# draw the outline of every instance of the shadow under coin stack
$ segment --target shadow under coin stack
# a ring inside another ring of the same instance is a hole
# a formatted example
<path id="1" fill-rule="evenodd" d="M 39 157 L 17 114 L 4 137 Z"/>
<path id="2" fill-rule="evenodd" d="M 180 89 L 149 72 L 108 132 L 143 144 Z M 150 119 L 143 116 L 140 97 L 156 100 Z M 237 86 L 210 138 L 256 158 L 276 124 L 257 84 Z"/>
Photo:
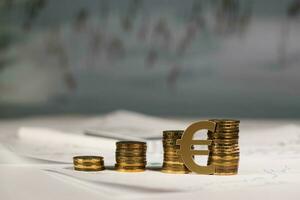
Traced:
<path id="1" fill-rule="evenodd" d="M 104 162 L 103 157 L 99 156 L 74 156 L 73 159 L 74 169 L 78 171 L 100 171 L 105 169 L 104 164 Z"/>
<path id="2" fill-rule="evenodd" d="M 217 123 L 215 132 L 208 131 L 208 139 L 213 141 L 209 148 L 210 153 L 208 159 L 208 165 L 213 164 L 216 168 L 214 175 L 234 175 L 238 173 L 239 155 L 239 146 L 238 142 L 239 138 L 239 126 L 240 120 L 219 119 L 213 119 L 209 121 L 212 121 Z"/>
<path id="3" fill-rule="evenodd" d="M 145 170 L 146 164 L 146 153 L 147 147 L 145 142 L 133 141 L 121 141 L 116 143 L 116 161 L 115 168 L 117 171 L 126 172 L 141 172 Z"/>
<path id="4" fill-rule="evenodd" d="M 182 137 L 184 131 L 180 130 L 170 130 L 166 131 L 163 131 L 163 139 L 164 159 L 162 169 L 161 171 L 166 173 L 183 174 L 189 173 L 189 171 L 186 167 L 177 153 L 177 150 L 179 150 L 180 145 L 176 145 L 176 141 Z"/>

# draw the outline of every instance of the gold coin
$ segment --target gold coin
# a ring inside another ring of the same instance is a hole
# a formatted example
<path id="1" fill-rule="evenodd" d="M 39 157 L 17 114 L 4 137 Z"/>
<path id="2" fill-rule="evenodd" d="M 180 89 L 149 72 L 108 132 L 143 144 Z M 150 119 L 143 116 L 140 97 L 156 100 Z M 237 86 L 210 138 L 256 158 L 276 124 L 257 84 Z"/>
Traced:
<path id="1" fill-rule="evenodd" d="M 124 172 L 140 172 L 145 171 L 145 166 L 135 167 L 137 166 L 121 166 L 117 164 L 115 164 L 115 168 L 117 171 Z"/>
<path id="2" fill-rule="evenodd" d="M 175 146 L 173 147 L 180 146 L 176 144 L 177 140 L 178 139 L 173 139 L 175 140 L 163 140 L 162 142 L 163 146 L 170 146 L 172 147 Z"/>
<path id="3" fill-rule="evenodd" d="M 213 135 L 209 135 L 208 138 L 212 140 L 215 139 L 239 139 L 239 135 L 237 134 L 229 134 L 231 135 L 225 134 L 215 134 Z"/>
<path id="4" fill-rule="evenodd" d="M 125 162 L 127 163 L 123 162 L 119 162 L 116 164 L 120 167 L 130 166 L 131 167 L 145 167 L 147 163 L 146 162 L 140 163 L 129 163 Z"/>
<path id="5" fill-rule="evenodd" d="M 164 152 L 164 157 L 166 158 L 173 159 L 177 159 L 181 158 L 181 156 L 177 154 L 165 154 Z"/>
<path id="6" fill-rule="evenodd" d="M 210 163 L 215 166 L 232 166 L 230 167 L 238 166 L 239 162 L 238 161 L 236 162 L 226 162 L 218 163 L 220 162 L 211 161 Z"/>
<path id="7" fill-rule="evenodd" d="M 131 164 L 142 163 L 146 163 L 147 161 L 146 160 L 140 161 L 136 162 L 138 161 L 129 161 L 131 160 L 124 161 L 116 160 L 116 163 L 124 163 Z"/>
<path id="8" fill-rule="evenodd" d="M 216 168 L 215 172 L 217 172 L 215 174 L 217 175 L 222 174 L 226 175 L 224 174 L 233 174 L 231 173 L 236 174 L 238 173 L 238 168 L 237 167 L 235 168 L 230 169 Z"/>
<path id="9" fill-rule="evenodd" d="M 214 131 L 217 132 L 224 132 L 222 131 L 227 132 L 225 131 L 230 132 L 239 132 L 239 127 L 221 127 L 223 128 L 218 128 Z"/>
<path id="10" fill-rule="evenodd" d="M 232 130 L 239 129 L 239 125 L 225 125 L 217 124 L 216 129 L 217 130 L 227 130 L 227 129 L 229 130 L 234 129 Z"/>
<path id="11" fill-rule="evenodd" d="M 214 131 L 213 134 L 214 135 L 219 134 L 219 135 L 223 134 L 221 135 L 227 135 L 225 134 L 230 135 L 235 135 L 233 134 L 238 135 L 239 133 L 239 129 L 221 129 L 223 130 L 216 129 L 215 133 Z"/>
<path id="12" fill-rule="evenodd" d="M 180 145 L 176 145 L 176 143 L 177 139 L 174 139 L 170 140 L 163 140 L 162 144 L 163 142 L 163 145 L 174 146 L 178 146 Z"/>
<path id="13" fill-rule="evenodd" d="M 173 142 L 181 138 L 181 137 L 176 138 L 172 137 L 174 138 L 165 138 L 161 141 L 166 142 Z"/>
<path id="14" fill-rule="evenodd" d="M 171 164 L 185 165 L 184 164 L 184 163 L 180 161 L 168 161 L 164 160 L 164 163 Z"/>
<path id="15" fill-rule="evenodd" d="M 164 156 L 164 160 L 169 160 L 171 161 L 176 160 L 181 161 L 182 160 L 180 156 L 174 157 Z"/>
<path id="16" fill-rule="evenodd" d="M 232 159 L 230 160 L 226 159 L 228 160 L 222 159 L 211 159 L 209 160 L 213 163 L 225 164 L 223 163 L 236 163 L 234 164 L 238 163 L 237 164 L 239 163 L 239 158 L 237 159 Z"/>
<path id="17" fill-rule="evenodd" d="M 141 161 L 146 160 L 146 157 L 144 156 L 134 156 L 130 157 L 126 156 L 118 156 L 117 155 L 116 160 L 125 161 Z"/>
<path id="18" fill-rule="evenodd" d="M 240 152 L 239 150 L 234 151 L 230 151 L 226 150 L 228 151 L 221 150 L 223 151 L 218 150 L 220 151 L 210 151 L 209 156 L 235 156 L 233 155 L 239 156 Z"/>
<path id="19" fill-rule="evenodd" d="M 171 170 L 176 171 L 187 171 L 189 170 L 185 167 L 177 167 L 167 166 L 163 165 L 162 168 L 163 169 Z"/>
<path id="20" fill-rule="evenodd" d="M 116 151 L 115 154 L 117 155 L 121 154 L 119 155 L 127 155 L 125 154 L 132 155 L 146 155 L 146 151 L 134 151 L 129 150 L 125 151 Z"/>
<path id="21" fill-rule="evenodd" d="M 221 164 L 226 163 L 224 164 L 229 163 L 234 163 L 238 164 L 239 162 L 239 158 L 237 159 L 230 159 L 232 160 L 224 159 L 209 159 L 211 163 L 217 163 Z"/>
<path id="22" fill-rule="evenodd" d="M 167 166 L 171 165 L 169 166 L 176 166 L 180 167 L 185 166 L 183 162 L 177 161 L 164 161 L 163 164 L 166 164 Z"/>
<path id="23" fill-rule="evenodd" d="M 140 169 L 141 167 L 141 169 L 146 167 L 144 165 L 140 166 L 130 166 L 118 165 L 121 163 L 117 163 L 116 162 L 115 167 L 125 168 L 126 170 L 126 168 L 131 169 L 132 168 L 136 168 Z"/>
<path id="24" fill-rule="evenodd" d="M 144 152 L 137 152 L 139 153 L 135 152 L 117 152 L 114 154 L 118 157 L 146 157 L 146 153 Z"/>
<path id="25" fill-rule="evenodd" d="M 238 170 L 237 166 L 236 168 L 228 169 L 220 168 L 216 168 L 216 172 L 237 172 Z"/>
<path id="26" fill-rule="evenodd" d="M 135 141 L 118 141 L 120 142 L 116 142 L 116 146 L 120 148 L 142 148 L 146 147 L 146 143 L 145 142 Z"/>
<path id="27" fill-rule="evenodd" d="M 215 166 L 216 169 L 223 170 L 233 170 L 238 169 L 238 166 L 236 165 L 234 166 Z"/>
<path id="28" fill-rule="evenodd" d="M 217 123 L 218 124 L 238 124 L 241 122 L 239 120 L 229 119 L 211 119 L 208 121 L 212 121 Z"/>
<path id="29" fill-rule="evenodd" d="M 241 123 L 229 123 L 227 122 L 223 123 L 219 121 L 220 122 L 216 122 L 217 124 L 216 128 L 217 127 L 218 128 L 222 127 L 220 128 L 225 127 L 239 127 L 239 124 Z"/>
<path id="30" fill-rule="evenodd" d="M 219 144 L 216 144 L 209 146 L 209 148 L 216 149 L 216 150 L 219 149 L 230 149 L 235 150 L 240 148 L 238 144 L 231 145 Z"/>
<path id="31" fill-rule="evenodd" d="M 239 148 L 239 143 L 233 143 L 225 142 L 223 143 L 214 143 L 212 146 L 212 147 L 217 148 L 229 148 L 227 147 L 231 148 L 229 147 L 234 148 Z"/>
<path id="32" fill-rule="evenodd" d="M 141 152 L 142 153 L 146 153 L 147 150 L 145 149 L 118 149 L 117 147 L 116 152 L 124 153 L 129 152 L 137 153 Z"/>
<path id="33" fill-rule="evenodd" d="M 138 161 L 130 161 L 126 160 L 128 161 L 116 161 L 116 163 L 121 163 L 134 164 L 144 164 L 148 161 L 145 160 L 137 162 Z"/>
<path id="34" fill-rule="evenodd" d="M 216 129 L 231 128 L 239 128 L 239 124 L 223 124 L 217 123 L 216 128 Z"/>
<path id="35" fill-rule="evenodd" d="M 116 149 L 116 153 L 146 153 L 146 149 Z"/>
<path id="36" fill-rule="evenodd" d="M 126 152 L 130 151 L 137 152 L 145 152 L 148 150 L 145 148 L 116 148 L 116 152 Z"/>
<path id="37" fill-rule="evenodd" d="M 98 162 L 83 162 L 85 163 L 81 162 L 81 164 L 79 161 L 79 163 L 77 161 L 73 162 L 74 165 L 78 165 L 91 166 L 93 165 L 104 166 L 104 161 Z"/>
<path id="38" fill-rule="evenodd" d="M 164 160 L 163 158 L 164 162 L 178 162 L 183 163 L 183 160 L 180 158 L 164 158 Z"/>
<path id="39" fill-rule="evenodd" d="M 223 145 L 217 144 L 213 145 L 208 147 L 214 150 L 239 150 L 239 145 L 229 145 L 221 144 Z"/>
<path id="40" fill-rule="evenodd" d="M 225 146 L 226 147 L 222 146 L 224 147 L 217 146 L 219 147 L 215 146 L 211 146 L 210 148 L 209 146 L 209 150 L 215 152 L 223 152 L 224 150 L 224 152 L 228 151 L 226 152 L 230 151 L 228 152 L 234 151 L 238 151 L 240 150 L 239 147 L 235 147 Z"/>
<path id="41" fill-rule="evenodd" d="M 213 142 L 213 144 L 238 144 L 239 140 L 237 139 L 214 139 Z"/>
<path id="42" fill-rule="evenodd" d="M 164 152 L 163 156 L 164 154 L 164 156 L 175 157 L 179 156 L 180 155 L 176 152 L 178 151 L 174 152 Z"/>
<path id="43" fill-rule="evenodd" d="M 209 147 L 209 151 L 215 153 L 222 153 L 222 152 L 226 153 L 230 152 L 234 152 L 238 153 L 240 151 L 239 147 Z"/>
<path id="44" fill-rule="evenodd" d="M 240 155 L 240 151 L 239 150 L 233 151 L 223 151 L 225 150 L 221 151 L 220 150 L 218 151 L 210 151 L 209 156 L 238 156 Z"/>
<path id="45" fill-rule="evenodd" d="M 164 152 L 166 153 L 170 152 L 171 153 L 177 153 L 177 152 L 180 148 L 179 147 L 175 148 L 164 147 Z"/>
<path id="46" fill-rule="evenodd" d="M 228 135 L 239 134 L 239 130 L 215 130 L 217 131 L 213 132 L 213 134 L 217 134 L 222 135 L 220 134 L 225 135 L 227 134 Z"/>
<path id="47" fill-rule="evenodd" d="M 214 158 L 212 158 L 211 154 L 208 159 L 209 160 L 213 161 L 211 160 L 218 160 Z M 214 156 L 222 157 L 223 156 L 215 155 Z M 234 157 L 238 157 L 240 156 L 236 156 Z M 223 159 L 226 160 L 226 159 L 227 158 Z M 226 157 L 225 155 L 224 157 Z"/>
<path id="48" fill-rule="evenodd" d="M 236 175 L 239 173 L 237 172 L 215 172 L 214 175 L 226 176 L 231 175 Z"/>
<path id="49" fill-rule="evenodd" d="M 239 136 L 238 135 L 234 136 L 219 135 L 216 135 L 212 136 L 213 137 L 209 139 L 215 140 L 213 139 L 239 139 Z"/>
<path id="50" fill-rule="evenodd" d="M 183 171 L 188 172 L 190 171 L 186 168 L 176 168 L 162 167 L 162 170 L 174 171 L 178 171 L 185 172 Z"/>
<path id="51" fill-rule="evenodd" d="M 73 161 L 78 163 L 93 162 L 99 162 L 103 161 L 103 157 L 99 156 L 75 156 L 74 158 L 73 156 Z"/>
<path id="52" fill-rule="evenodd" d="M 180 139 L 181 138 L 183 134 L 173 135 L 175 134 L 164 134 L 162 138 L 164 139 L 162 140 L 171 139 Z"/>
<path id="53" fill-rule="evenodd" d="M 175 145 L 171 145 L 163 144 L 164 151 L 176 151 L 180 149 L 180 147 L 176 145 L 175 147 Z"/>
<path id="54" fill-rule="evenodd" d="M 105 169 L 105 168 L 104 166 L 94 165 L 87 166 L 83 165 L 74 165 L 74 170 L 81 171 L 101 171 Z"/>
<path id="55" fill-rule="evenodd" d="M 98 168 L 81 168 L 74 166 L 74 170 L 79 171 L 84 171 L 88 172 L 97 171 L 102 171 L 106 169 L 104 167 L 100 168 L 102 167 Z"/>
<path id="56" fill-rule="evenodd" d="M 130 169 L 116 168 L 116 171 L 121 172 L 143 172 L 146 170 L 144 169 Z"/>
<path id="57" fill-rule="evenodd" d="M 174 144 L 168 143 L 170 144 L 164 143 L 163 144 L 164 149 L 179 149 L 180 147 L 180 146 L 175 144 L 174 142 Z"/>
<path id="58" fill-rule="evenodd" d="M 181 156 L 180 156 L 176 154 L 171 155 L 167 154 L 168 155 L 164 155 L 164 158 L 173 159 L 181 159 Z"/>
<path id="59" fill-rule="evenodd" d="M 225 160 L 232 160 L 239 159 L 239 156 L 210 156 L 211 159 L 215 159 L 216 160 L 220 159 Z"/>
<path id="60" fill-rule="evenodd" d="M 164 169 L 164 168 L 160 171 L 164 173 L 177 174 L 187 174 L 191 172 L 188 170 L 176 170 Z"/>
<path id="61" fill-rule="evenodd" d="M 229 129 L 220 130 L 216 129 L 214 132 L 208 131 L 207 134 L 210 135 L 229 135 L 227 136 L 232 135 L 238 135 L 239 133 L 239 129 L 235 129 L 227 130 Z"/>
<path id="62" fill-rule="evenodd" d="M 163 165 L 164 168 L 179 169 L 185 169 L 186 167 L 183 163 L 179 164 L 171 164 L 164 162 Z"/>
<path id="63" fill-rule="evenodd" d="M 164 159 L 163 162 L 168 163 L 182 163 L 183 165 L 183 161 L 180 159 L 172 159 L 174 160 L 170 159 Z"/>
<path id="64" fill-rule="evenodd" d="M 219 136 L 230 137 L 239 137 L 239 131 L 227 131 L 223 130 L 225 131 L 217 131 L 210 135 L 208 136 L 213 137 Z"/>
<path id="65" fill-rule="evenodd" d="M 239 146 L 239 144 L 238 143 L 228 144 L 222 144 L 213 142 L 213 144 L 208 146 L 210 147 L 214 147 L 219 148 L 217 147 L 221 148 L 225 148 L 227 147 L 238 148 Z"/>
<path id="66" fill-rule="evenodd" d="M 163 132 L 163 137 L 167 137 L 169 138 L 172 137 L 170 138 L 175 137 L 181 137 L 184 132 L 183 130 L 166 130 L 164 131 Z"/>
<path id="67" fill-rule="evenodd" d="M 175 153 L 176 152 L 172 153 L 165 153 L 162 155 L 169 157 L 176 157 L 174 158 L 179 157 L 178 153 L 177 152 Z"/>
<path id="68" fill-rule="evenodd" d="M 132 148 L 116 148 L 116 152 L 122 152 L 120 153 L 128 152 L 132 152 L 137 153 L 138 152 L 142 152 L 146 153 L 147 149 Z"/>
<path id="69" fill-rule="evenodd" d="M 182 162 L 182 161 L 181 157 L 164 157 L 164 160 L 169 161 L 175 161 Z"/>

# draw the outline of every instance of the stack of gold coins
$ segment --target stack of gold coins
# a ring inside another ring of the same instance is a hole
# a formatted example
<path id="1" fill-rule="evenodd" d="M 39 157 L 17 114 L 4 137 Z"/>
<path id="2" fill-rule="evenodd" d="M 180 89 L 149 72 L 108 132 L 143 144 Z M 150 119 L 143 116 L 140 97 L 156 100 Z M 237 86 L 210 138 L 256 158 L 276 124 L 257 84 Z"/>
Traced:
<path id="1" fill-rule="evenodd" d="M 239 126 L 240 120 L 222 119 L 212 119 L 212 121 L 217 123 L 215 132 L 208 131 L 208 138 L 212 141 L 212 145 L 209 146 L 210 153 L 208 159 L 208 164 L 212 164 L 216 167 L 215 174 L 218 175 L 234 175 L 238 173 L 239 157 L 239 146 L 238 142 L 239 138 Z"/>
<path id="2" fill-rule="evenodd" d="M 133 141 L 121 141 L 116 143 L 116 162 L 115 167 L 117 171 L 126 172 L 140 172 L 145 170 L 146 164 L 146 153 L 147 147 L 145 142 Z"/>
<path id="3" fill-rule="evenodd" d="M 80 171 L 100 171 L 105 169 L 104 164 L 104 162 L 103 157 L 99 156 L 74 156 L 73 159 L 74 169 Z"/>
<path id="4" fill-rule="evenodd" d="M 171 173 L 182 174 L 189 173 L 189 171 L 186 167 L 181 159 L 181 157 L 177 154 L 177 150 L 179 150 L 180 145 L 176 145 L 176 141 L 182 137 L 184 131 L 182 130 L 165 130 L 167 131 L 163 131 L 163 139 L 164 159 L 162 169 L 161 171 L 167 173 Z"/>

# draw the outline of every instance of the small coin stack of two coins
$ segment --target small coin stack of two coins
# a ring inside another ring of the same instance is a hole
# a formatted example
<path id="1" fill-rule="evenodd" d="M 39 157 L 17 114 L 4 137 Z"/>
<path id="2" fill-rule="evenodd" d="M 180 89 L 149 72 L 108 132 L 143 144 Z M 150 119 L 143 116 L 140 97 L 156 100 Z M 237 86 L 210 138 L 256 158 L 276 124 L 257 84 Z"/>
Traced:
<path id="1" fill-rule="evenodd" d="M 116 143 L 116 161 L 115 168 L 117 171 L 124 172 L 141 172 L 145 170 L 146 164 L 146 153 L 147 147 L 145 142 L 133 141 L 121 141 Z"/>
<path id="2" fill-rule="evenodd" d="M 74 156 L 73 159 L 74 169 L 78 171 L 100 171 L 105 169 L 104 164 L 104 162 L 103 157 L 99 156 Z"/>
<path id="3" fill-rule="evenodd" d="M 211 164 L 215 166 L 215 175 L 234 175 L 238 173 L 239 155 L 239 146 L 238 142 L 239 138 L 239 126 L 240 120 L 219 119 L 213 119 L 209 121 L 212 121 L 217 123 L 215 132 L 208 131 L 208 138 L 212 141 L 212 145 L 209 146 L 210 153 L 208 159 L 208 164 Z"/>
<path id="4" fill-rule="evenodd" d="M 182 161 L 181 157 L 177 154 L 177 150 L 179 150 L 180 146 L 176 145 L 176 141 L 182 137 L 184 131 L 180 130 L 166 130 L 168 131 L 163 131 L 163 139 L 164 159 L 162 169 L 161 171 L 167 173 L 171 173 L 182 174 L 189 173 L 189 171 L 186 167 Z"/>

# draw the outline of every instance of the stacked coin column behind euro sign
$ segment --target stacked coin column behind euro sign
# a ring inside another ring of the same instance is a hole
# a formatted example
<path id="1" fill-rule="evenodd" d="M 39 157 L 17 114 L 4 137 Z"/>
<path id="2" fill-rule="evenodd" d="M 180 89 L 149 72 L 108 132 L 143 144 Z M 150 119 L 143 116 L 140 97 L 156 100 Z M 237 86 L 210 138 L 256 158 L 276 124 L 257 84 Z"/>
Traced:
<path id="1" fill-rule="evenodd" d="M 146 153 L 147 147 L 145 142 L 133 141 L 121 141 L 116 143 L 116 162 L 115 167 L 117 171 L 126 172 L 140 172 L 145 170 L 146 164 Z"/>
<path id="2" fill-rule="evenodd" d="M 74 169 L 80 171 L 100 171 L 105 169 L 104 164 L 104 162 L 103 157 L 99 156 L 74 156 L 73 159 Z"/>
<path id="3" fill-rule="evenodd" d="M 163 140 L 164 158 L 162 172 L 169 173 L 175 173 L 180 174 L 189 173 L 189 171 L 186 167 L 182 161 L 180 156 L 177 154 L 177 150 L 179 150 L 180 145 L 176 145 L 176 141 L 182 137 L 184 131 L 180 130 L 173 130 L 169 131 L 163 131 Z"/>
<path id="4" fill-rule="evenodd" d="M 213 119 L 212 121 L 217 123 L 215 132 L 208 131 L 208 138 L 213 141 L 209 148 L 210 152 L 208 160 L 208 164 L 212 164 L 216 167 L 215 174 L 218 175 L 233 175 L 238 173 L 239 155 L 239 146 L 238 142 L 239 138 L 239 125 L 240 121 L 236 120 L 221 120 Z"/>

